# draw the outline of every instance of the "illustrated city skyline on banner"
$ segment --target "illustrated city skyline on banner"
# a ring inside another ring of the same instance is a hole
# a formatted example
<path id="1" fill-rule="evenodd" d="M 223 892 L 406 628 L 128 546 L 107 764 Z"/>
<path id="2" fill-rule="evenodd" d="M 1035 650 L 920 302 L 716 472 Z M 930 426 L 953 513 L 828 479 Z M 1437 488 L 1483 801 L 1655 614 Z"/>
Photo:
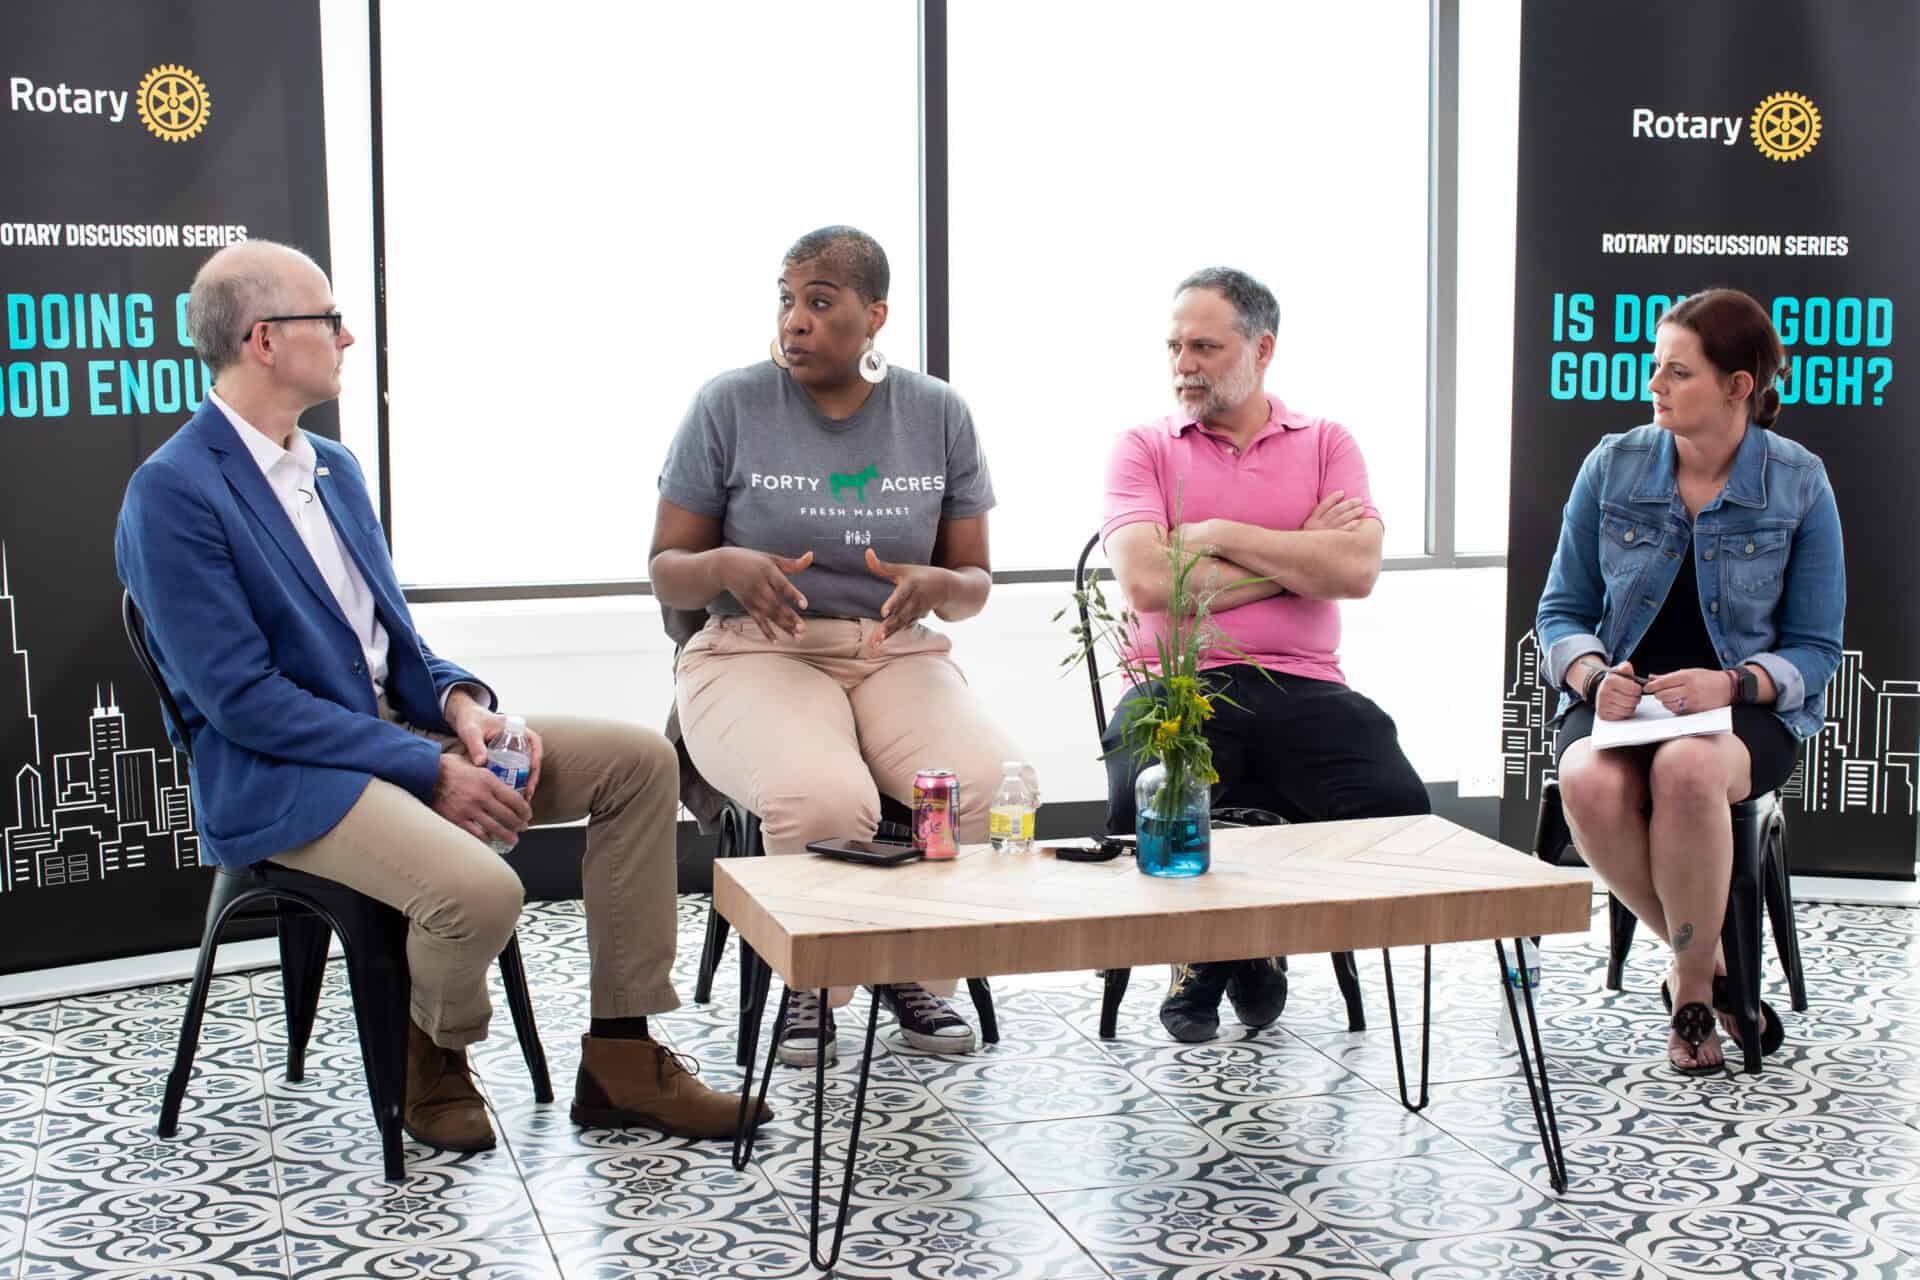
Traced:
<path id="1" fill-rule="evenodd" d="M 46 753 L 40 714 L 34 708 L 29 651 L 18 642 L 18 603 L 13 595 L 6 545 L 0 543 L 0 710 L 0 742 L 20 736 L 30 745 L 31 759 L 6 762 L 12 802 L 4 831 L 4 862 L 0 862 L 0 895 L 79 887 L 105 889 L 129 874 L 191 870 L 200 865 L 189 779 L 170 742 L 161 749 L 129 745 L 114 684 L 97 687 L 86 717 L 85 750 Z M 72 720 L 49 721 L 50 737 L 79 718 L 75 707 Z"/>
<path id="2" fill-rule="evenodd" d="M 1855 812 L 1913 817 L 1920 809 L 1920 680 L 1870 680 L 1861 650 L 1843 649 L 1841 662 L 1826 686 L 1826 716 L 1819 733 L 1797 744 L 1795 766 L 1779 793 L 1783 802 L 1806 813 Z M 1532 801 L 1556 774 L 1550 725 L 1560 694 L 1541 680 L 1542 656 L 1535 631 L 1530 628 L 1519 640 L 1515 656 L 1516 677 L 1502 701 L 1501 753 L 1509 791 L 1517 784 L 1521 798 Z"/>

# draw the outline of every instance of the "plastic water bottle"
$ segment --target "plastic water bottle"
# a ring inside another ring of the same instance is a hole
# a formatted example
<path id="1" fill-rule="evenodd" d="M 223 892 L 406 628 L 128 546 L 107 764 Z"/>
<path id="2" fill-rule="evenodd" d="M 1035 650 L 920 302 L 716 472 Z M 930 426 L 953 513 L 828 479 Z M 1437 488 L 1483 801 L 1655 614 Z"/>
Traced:
<path id="1" fill-rule="evenodd" d="M 1540 989 L 1541 965 L 1538 947 L 1530 937 L 1521 937 L 1517 949 L 1508 949 L 1504 981 L 1513 998 L 1513 1009 L 1524 1020 L 1527 995 L 1522 989 L 1523 975 L 1527 987 L 1533 994 L 1537 1010 L 1538 993 Z M 1499 1039 L 1503 1045 L 1510 1047 L 1514 1044 L 1513 1026 L 1503 993 L 1498 1019 Z"/>
<path id="2" fill-rule="evenodd" d="M 525 720 L 522 716 L 508 715 L 503 728 L 487 740 L 487 768 L 513 790 L 524 795 L 529 781 L 531 760 Z M 511 851 L 513 844 L 490 839 L 489 844 L 496 853 L 504 855 Z"/>
<path id="3" fill-rule="evenodd" d="M 993 798 L 990 810 L 989 838 L 993 852 L 1024 853 L 1030 851 L 1034 833 L 1034 821 L 1039 799 L 1032 769 L 1018 760 L 1003 763 L 1003 777 Z"/>

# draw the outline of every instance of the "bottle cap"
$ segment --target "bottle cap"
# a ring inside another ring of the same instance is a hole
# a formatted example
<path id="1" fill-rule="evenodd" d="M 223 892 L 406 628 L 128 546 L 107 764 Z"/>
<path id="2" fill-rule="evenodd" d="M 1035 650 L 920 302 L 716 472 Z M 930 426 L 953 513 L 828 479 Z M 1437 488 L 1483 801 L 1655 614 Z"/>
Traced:
<path id="1" fill-rule="evenodd" d="M 526 733 L 526 724 L 524 716 L 510 714 L 505 716 L 505 730 L 510 734 L 520 735 Z"/>
<path id="2" fill-rule="evenodd" d="M 1020 761 L 1006 761 L 1002 763 L 1003 774 L 1008 774 L 1017 773 L 1023 771 L 1026 767 L 1024 763 Z"/>

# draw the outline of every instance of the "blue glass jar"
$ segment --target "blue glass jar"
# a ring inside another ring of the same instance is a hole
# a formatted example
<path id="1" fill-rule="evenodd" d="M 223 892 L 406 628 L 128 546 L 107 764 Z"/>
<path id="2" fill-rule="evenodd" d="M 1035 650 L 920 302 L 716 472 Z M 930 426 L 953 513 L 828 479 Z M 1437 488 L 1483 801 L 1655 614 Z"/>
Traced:
<path id="1" fill-rule="evenodd" d="M 1205 873 L 1210 867 L 1210 786 L 1185 772 L 1171 779 L 1164 764 L 1154 763 L 1140 774 L 1136 783 L 1136 850 L 1139 869 L 1146 874 L 1172 878 L 1191 877 Z"/>

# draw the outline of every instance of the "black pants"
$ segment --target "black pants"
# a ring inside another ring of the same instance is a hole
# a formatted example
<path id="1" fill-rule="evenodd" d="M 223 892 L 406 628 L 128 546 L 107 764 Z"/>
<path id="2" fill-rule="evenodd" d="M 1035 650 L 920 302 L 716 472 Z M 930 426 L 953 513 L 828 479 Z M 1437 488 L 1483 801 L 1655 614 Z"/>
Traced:
<path id="1" fill-rule="evenodd" d="M 1265 674 L 1250 665 L 1234 664 L 1204 673 L 1211 686 L 1240 706 L 1219 699 L 1206 731 L 1220 781 L 1213 787 L 1212 805 L 1265 808 L 1292 822 L 1426 814 L 1431 810 L 1426 789 L 1400 748 L 1393 720 L 1369 699 L 1340 684 L 1285 674 Z M 1134 783 L 1139 771 L 1125 753 L 1108 757 L 1109 794 L 1106 829 L 1113 834 L 1132 833 L 1136 826 Z M 1128 704 L 1141 695 L 1131 690 L 1116 708 L 1102 747 L 1115 748 Z"/>

